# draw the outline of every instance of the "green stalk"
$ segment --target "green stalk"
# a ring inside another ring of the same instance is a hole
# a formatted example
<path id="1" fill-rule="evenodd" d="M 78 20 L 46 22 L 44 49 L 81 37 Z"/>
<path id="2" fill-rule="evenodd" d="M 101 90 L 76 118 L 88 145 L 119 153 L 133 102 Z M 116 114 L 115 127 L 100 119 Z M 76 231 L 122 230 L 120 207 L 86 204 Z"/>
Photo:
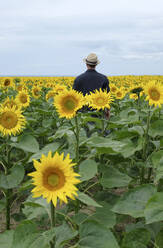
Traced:
<path id="1" fill-rule="evenodd" d="M 10 217 L 11 203 L 11 196 L 12 190 L 11 189 L 7 189 L 5 193 L 6 195 L 6 230 L 10 230 Z"/>
<path id="2" fill-rule="evenodd" d="M 147 154 L 148 140 L 148 134 L 150 123 L 150 109 L 149 109 L 147 117 L 147 126 L 145 132 L 145 137 L 143 149 L 143 153 L 142 158 L 143 158 L 143 162 L 145 162 L 147 158 Z M 141 184 L 145 183 L 144 182 L 145 171 L 145 167 L 143 165 L 141 173 Z"/>
<path id="3" fill-rule="evenodd" d="M 79 128 L 77 114 L 75 117 L 75 127 L 76 131 L 75 129 L 76 136 L 75 134 L 76 140 L 76 161 L 78 164 L 79 160 Z"/>
<path id="4" fill-rule="evenodd" d="M 50 204 L 51 216 L 51 228 L 54 228 L 55 226 L 55 208 L 53 203 L 51 200 Z M 53 239 L 50 243 L 50 248 L 55 248 L 55 238 L 53 238 Z"/>
<path id="5" fill-rule="evenodd" d="M 140 120 L 140 93 L 137 94 L 138 97 L 137 102 L 138 108 L 139 118 L 139 122 Z"/>
<path id="6" fill-rule="evenodd" d="M 11 208 L 11 203 L 12 193 L 12 189 L 6 189 L 5 193 L 6 199 L 6 207 L 5 205 L 6 211 L 6 230 L 10 230 L 10 222 L 11 218 L 10 214 Z M 6 138 L 5 156 L 6 154 L 7 162 L 7 166 L 5 166 L 5 175 L 8 175 L 9 171 L 10 159 L 10 154 L 9 149 L 7 145 L 7 141 L 8 141 Z"/>
<path id="7" fill-rule="evenodd" d="M 161 118 L 161 107 L 159 107 L 159 121 Z"/>

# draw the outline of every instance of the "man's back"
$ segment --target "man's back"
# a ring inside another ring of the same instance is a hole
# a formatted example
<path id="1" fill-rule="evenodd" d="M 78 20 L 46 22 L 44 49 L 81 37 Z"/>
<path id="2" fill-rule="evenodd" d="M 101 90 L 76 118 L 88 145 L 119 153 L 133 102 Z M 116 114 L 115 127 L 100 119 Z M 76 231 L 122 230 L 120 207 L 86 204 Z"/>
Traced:
<path id="1" fill-rule="evenodd" d="M 106 89 L 108 93 L 110 91 L 109 84 L 109 82 L 106 76 L 97 72 L 95 69 L 89 69 L 84 73 L 83 73 L 76 78 L 74 82 L 73 89 L 77 90 L 78 91 L 83 93 L 83 95 L 86 95 L 88 92 L 88 94 L 93 91 L 101 89 L 104 90 Z"/>

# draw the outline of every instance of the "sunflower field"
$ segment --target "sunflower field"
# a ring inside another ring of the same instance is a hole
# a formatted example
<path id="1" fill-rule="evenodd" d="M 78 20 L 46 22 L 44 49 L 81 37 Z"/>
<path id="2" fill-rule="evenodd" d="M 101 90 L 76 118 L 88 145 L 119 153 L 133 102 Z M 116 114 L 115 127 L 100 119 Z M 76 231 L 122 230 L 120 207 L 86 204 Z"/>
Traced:
<path id="1" fill-rule="evenodd" d="M 163 108 L 163 76 L 146 76 L 115 76 L 109 77 L 110 87 L 110 93 L 101 90 L 93 92 L 89 95 L 84 96 L 71 88 L 75 77 L 0 77 L 0 248 L 153 248 L 163 248 Z"/>

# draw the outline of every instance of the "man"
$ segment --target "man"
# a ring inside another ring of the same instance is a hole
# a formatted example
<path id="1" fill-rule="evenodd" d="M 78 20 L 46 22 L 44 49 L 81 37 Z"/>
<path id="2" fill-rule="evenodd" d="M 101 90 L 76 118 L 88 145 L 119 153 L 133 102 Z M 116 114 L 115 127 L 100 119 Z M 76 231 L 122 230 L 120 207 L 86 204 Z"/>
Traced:
<path id="1" fill-rule="evenodd" d="M 102 89 L 103 90 L 107 90 L 108 93 L 110 90 L 109 86 L 109 82 L 108 78 L 104 75 L 100 73 L 99 73 L 95 70 L 96 66 L 100 63 L 95 53 L 91 53 L 84 59 L 84 63 L 85 62 L 87 67 L 87 71 L 83 73 L 77 77 L 76 78 L 73 85 L 73 89 L 74 89 L 79 92 L 82 92 L 84 96 L 85 95 L 96 90 Z M 106 117 L 108 120 L 110 116 L 110 111 L 108 110 L 105 111 Z"/>

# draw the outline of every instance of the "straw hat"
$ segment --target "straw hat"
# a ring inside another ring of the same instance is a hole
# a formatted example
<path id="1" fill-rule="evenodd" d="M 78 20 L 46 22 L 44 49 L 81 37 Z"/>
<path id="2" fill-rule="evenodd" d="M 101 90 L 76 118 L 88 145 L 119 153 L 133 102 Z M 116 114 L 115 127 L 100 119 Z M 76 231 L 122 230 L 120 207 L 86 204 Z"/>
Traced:
<path id="1" fill-rule="evenodd" d="M 96 65 L 100 63 L 100 61 L 98 59 L 96 54 L 95 53 L 91 53 L 87 56 L 88 57 L 83 59 L 83 60 L 86 64 L 91 65 Z"/>

